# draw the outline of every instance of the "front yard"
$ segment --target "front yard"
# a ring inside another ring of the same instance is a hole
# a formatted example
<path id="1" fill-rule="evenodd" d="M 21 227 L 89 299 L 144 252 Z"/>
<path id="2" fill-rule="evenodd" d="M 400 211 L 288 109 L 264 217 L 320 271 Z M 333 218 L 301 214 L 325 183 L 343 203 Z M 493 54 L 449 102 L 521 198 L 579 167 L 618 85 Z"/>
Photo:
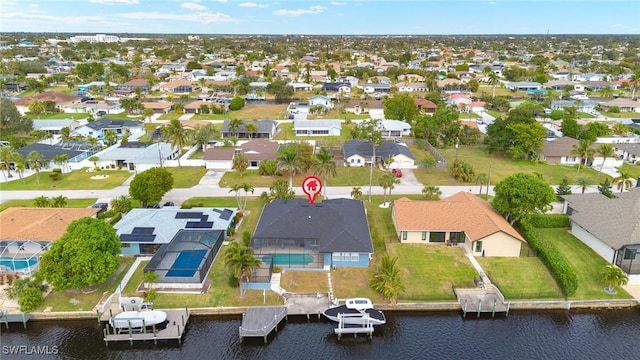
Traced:
<path id="1" fill-rule="evenodd" d="M 191 167 L 183 166 L 181 167 L 165 167 L 165 169 L 171 173 L 174 181 L 173 188 L 190 188 L 198 184 L 201 179 L 207 171 L 207 169 L 203 167 Z"/>
<path id="2" fill-rule="evenodd" d="M 119 170 L 106 170 L 99 172 L 87 172 L 85 168 L 73 171 L 69 173 L 63 173 L 55 182 L 49 177 L 50 171 L 40 171 L 40 182 L 38 184 L 36 173 L 21 180 L 20 179 L 5 183 L 0 183 L 0 190 L 72 190 L 83 189 L 88 190 L 111 189 L 122 184 L 126 179 L 132 175 L 129 171 Z M 108 177 L 100 179 L 92 179 L 92 177 L 98 175 L 107 175 Z"/>
<path id="3" fill-rule="evenodd" d="M 86 199 L 67 199 L 66 208 L 85 208 L 90 206 L 96 202 L 98 198 L 88 198 Z M 8 208 L 13 207 L 34 207 L 35 205 L 33 200 L 9 200 L 0 204 L 0 211 L 3 211 Z"/>
<path id="4" fill-rule="evenodd" d="M 284 174 L 281 176 L 265 176 L 259 175 L 258 170 L 246 170 L 241 177 L 237 171 L 226 171 L 219 183 L 220 187 L 229 187 L 235 184 L 247 183 L 255 187 L 270 187 L 275 180 L 282 179 L 289 181 L 288 175 Z M 327 179 L 327 186 L 360 186 L 365 193 L 364 187 L 369 185 L 370 167 L 343 167 L 337 166 L 337 177 Z M 304 174 L 298 174 L 293 178 L 294 187 L 301 186 L 302 182 L 306 176 L 312 175 L 312 171 Z M 373 180 L 373 186 L 377 186 L 380 178 L 386 172 L 374 167 Z"/>

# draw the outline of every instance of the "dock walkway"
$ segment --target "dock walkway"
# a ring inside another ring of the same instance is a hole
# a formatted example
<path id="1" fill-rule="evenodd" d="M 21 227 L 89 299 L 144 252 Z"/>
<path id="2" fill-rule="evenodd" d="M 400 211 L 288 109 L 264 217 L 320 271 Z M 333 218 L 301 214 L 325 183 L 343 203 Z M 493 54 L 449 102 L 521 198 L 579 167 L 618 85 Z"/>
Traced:
<path id="1" fill-rule="evenodd" d="M 266 344 L 268 334 L 269 335 L 274 330 L 276 330 L 281 321 L 287 317 L 287 308 L 283 306 L 275 306 L 273 307 L 249 307 L 243 315 L 242 324 L 239 328 L 239 335 L 241 339 L 248 337 L 263 337 Z"/>
<path id="2" fill-rule="evenodd" d="M 5 324 L 7 329 L 9 328 L 9 323 L 22 323 L 25 329 L 26 329 L 26 325 L 27 321 L 31 318 L 31 314 L 21 313 L 11 313 L 11 314 L 4 311 L 0 311 L 0 324 L 3 323 Z M 1 325 L 0 328 L 1 330 Z"/>
<path id="3" fill-rule="evenodd" d="M 165 328 L 161 330 L 151 329 L 152 330 L 142 329 L 125 329 L 123 334 L 118 332 L 107 323 L 104 332 L 104 340 L 106 345 L 112 342 L 128 342 L 132 345 L 134 341 L 153 341 L 157 344 L 158 340 L 177 340 L 180 345 L 190 316 L 190 310 L 186 309 L 178 310 L 165 310 L 168 322 Z"/>
<path id="4" fill-rule="evenodd" d="M 510 304 L 505 302 L 504 297 L 496 286 L 491 284 L 486 284 L 482 287 L 478 288 L 457 288 L 453 290 L 463 311 L 463 316 L 466 317 L 467 312 L 476 312 L 478 318 L 483 313 L 491 313 L 494 317 L 496 312 L 508 315 Z"/>

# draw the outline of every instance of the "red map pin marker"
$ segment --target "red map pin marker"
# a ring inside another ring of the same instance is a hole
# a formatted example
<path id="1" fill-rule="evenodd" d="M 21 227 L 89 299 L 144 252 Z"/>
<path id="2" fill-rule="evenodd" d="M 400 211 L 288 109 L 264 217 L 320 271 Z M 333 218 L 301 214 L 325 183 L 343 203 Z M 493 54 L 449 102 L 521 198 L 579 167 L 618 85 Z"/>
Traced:
<path id="1" fill-rule="evenodd" d="M 309 197 L 310 206 L 313 206 L 316 196 L 321 192 L 322 188 L 322 183 L 318 177 L 314 176 L 309 176 L 304 179 L 302 185 L 302 189 L 304 193 Z"/>

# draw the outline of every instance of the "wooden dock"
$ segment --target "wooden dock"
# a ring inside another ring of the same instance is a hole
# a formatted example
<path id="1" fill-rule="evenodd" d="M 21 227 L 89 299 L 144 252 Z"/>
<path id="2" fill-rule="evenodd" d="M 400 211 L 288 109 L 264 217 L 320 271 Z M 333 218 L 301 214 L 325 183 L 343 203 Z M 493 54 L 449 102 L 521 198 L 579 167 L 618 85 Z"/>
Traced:
<path id="1" fill-rule="evenodd" d="M 22 323 L 25 329 L 26 329 L 27 325 L 26 326 L 27 321 L 31 318 L 31 314 L 20 313 L 10 314 L 4 311 L 0 311 L 0 323 L 4 323 L 7 329 L 9 328 L 9 324 L 12 323 Z"/>
<path id="2" fill-rule="evenodd" d="M 510 303 L 506 303 L 504 297 L 496 286 L 491 284 L 486 284 L 482 287 L 478 288 L 458 288 L 454 289 L 454 294 L 455 293 L 463 313 L 464 318 L 468 312 L 476 313 L 478 318 L 483 313 L 491 313 L 492 318 L 497 313 L 504 313 L 508 315 Z"/>
<path id="3" fill-rule="evenodd" d="M 338 326 L 333 332 L 338 335 L 338 340 L 340 340 L 343 334 L 353 334 L 355 338 L 359 334 L 367 334 L 371 340 L 374 330 L 374 328 L 371 322 L 368 314 L 363 315 L 361 314 L 338 314 L 339 321 Z M 345 319 L 346 319 L 355 317 L 364 319 L 364 324 L 345 324 Z"/>
<path id="4" fill-rule="evenodd" d="M 129 342 L 132 346 L 134 341 L 153 341 L 156 345 L 159 340 L 177 340 L 180 345 L 190 317 L 190 309 L 182 309 L 180 310 L 164 310 L 167 315 L 168 324 L 163 330 L 156 330 L 154 325 L 153 329 L 124 329 L 119 332 L 114 329 L 107 323 L 105 328 L 103 329 L 104 339 L 106 345 L 113 342 Z"/>
<path id="5" fill-rule="evenodd" d="M 239 328 L 239 335 L 241 340 L 247 337 L 263 337 L 265 344 L 267 341 L 267 337 L 273 330 L 277 331 L 279 323 L 287 317 L 287 309 L 283 306 L 276 307 L 249 307 L 243 315 L 242 324 Z"/>

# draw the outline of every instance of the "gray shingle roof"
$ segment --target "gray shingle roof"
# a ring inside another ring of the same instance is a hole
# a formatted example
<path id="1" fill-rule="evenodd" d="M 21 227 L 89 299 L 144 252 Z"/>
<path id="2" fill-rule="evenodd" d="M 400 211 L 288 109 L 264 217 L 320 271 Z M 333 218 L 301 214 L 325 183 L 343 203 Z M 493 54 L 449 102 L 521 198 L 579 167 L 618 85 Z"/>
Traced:
<path id="1" fill-rule="evenodd" d="M 267 238 L 294 239 L 318 239 L 319 251 L 324 253 L 337 252 L 350 252 L 373 253 L 373 248 L 363 203 L 357 200 L 339 198 L 335 199 L 325 200 L 311 207 L 307 199 L 277 200 L 265 205 L 254 235 L 254 239 Z"/>
<path id="2" fill-rule="evenodd" d="M 243 124 L 237 127 L 234 131 L 240 133 L 246 132 L 246 124 L 253 123 L 257 125 L 258 129 L 258 133 L 271 133 L 273 127 L 279 124 L 274 120 L 253 120 L 251 121 L 243 121 Z M 230 132 L 229 126 L 230 122 L 229 120 L 224 120 L 222 127 L 222 132 Z"/>
<path id="3" fill-rule="evenodd" d="M 343 145 L 344 157 L 346 159 L 354 155 L 359 155 L 366 158 L 369 158 L 373 156 L 373 151 L 370 141 L 351 140 Z M 413 155 L 407 147 L 393 142 L 386 141 L 376 147 L 376 157 L 381 157 L 384 159 L 402 154 L 412 159 L 415 159 Z"/>
<path id="4" fill-rule="evenodd" d="M 81 154 L 85 151 L 80 151 L 68 149 L 62 147 L 57 145 L 51 145 L 39 143 L 33 143 L 26 146 L 16 150 L 16 151 L 26 159 L 30 152 L 35 151 L 41 154 L 46 160 L 50 161 L 56 156 L 62 154 L 66 154 L 68 157 L 68 159 L 72 159 Z"/>
<path id="5" fill-rule="evenodd" d="M 95 130 L 115 128 L 130 127 L 138 127 L 142 126 L 142 123 L 138 121 L 126 120 L 114 120 L 107 118 L 102 118 L 93 122 L 87 123 L 86 127 L 87 126 Z"/>
<path id="6" fill-rule="evenodd" d="M 633 188 L 628 192 L 616 193 L 617 198 L 610 199 L 599 193 L 563 196 L 573 210 L 571 220 L 614 249 L 620 249 L 623 245 L 640 244 L 640 188 Z"/>

